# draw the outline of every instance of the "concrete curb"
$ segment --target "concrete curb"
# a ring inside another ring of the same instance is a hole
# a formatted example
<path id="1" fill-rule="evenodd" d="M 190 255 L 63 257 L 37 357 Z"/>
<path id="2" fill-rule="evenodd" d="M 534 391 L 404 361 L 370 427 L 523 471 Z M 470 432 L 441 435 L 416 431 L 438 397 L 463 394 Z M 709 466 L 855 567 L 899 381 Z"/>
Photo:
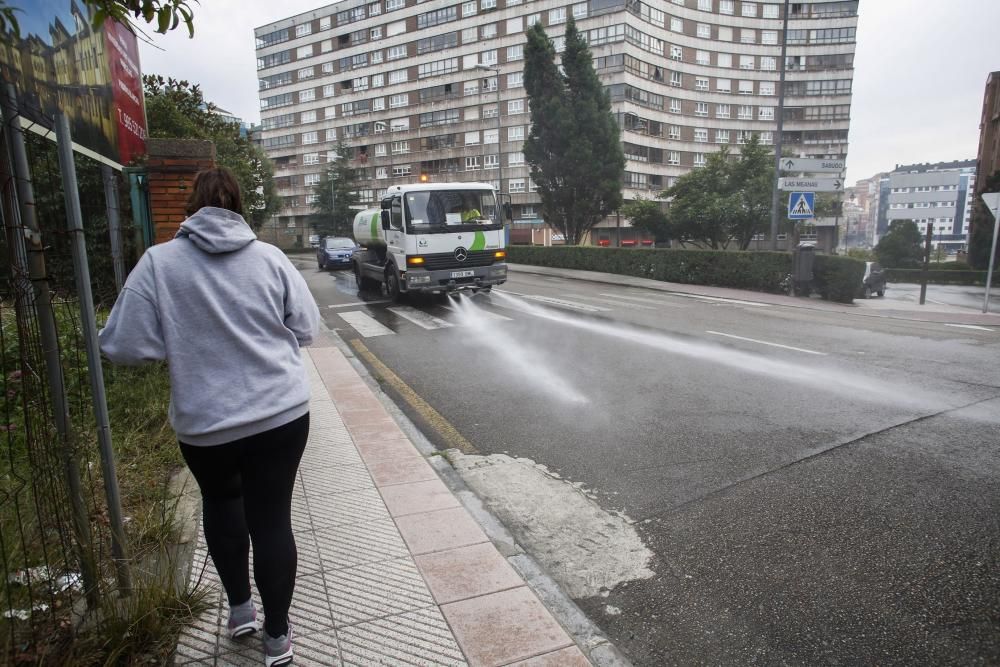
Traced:
<path id="1" fill-rule="evenodd" d="M 423 455 L 466 510 L 478 524 L 503 557 L 521 577 L 592 663 L 598 667 L 631 667 L 631 663 L 606 637 L 534 558 L 525 552 L 502 522 L 488 510 L 482 501 L 465 483 L 446 456 L 439 456 L 440 452 L 374 379 L 354 352 L 337 333 L 321 322 L 324 332 L 357 372 L 419 452 Z"/>

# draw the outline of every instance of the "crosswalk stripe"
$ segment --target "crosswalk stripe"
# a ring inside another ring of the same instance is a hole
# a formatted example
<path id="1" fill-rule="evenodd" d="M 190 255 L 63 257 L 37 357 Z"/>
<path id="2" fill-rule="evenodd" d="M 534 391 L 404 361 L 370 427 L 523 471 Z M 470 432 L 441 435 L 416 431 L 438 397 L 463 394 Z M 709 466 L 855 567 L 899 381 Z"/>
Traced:
<path id="1" fill-rule="evenodd" d="M 451 323 L 409 306 L 389 307 L 389 311 L 427 330 L 432 330 L 441 328 L 452 327 Z"/>
<path id="2" fill-rule="evenodd" d="M 386 335 L 394 335 L 395 332 L 384 326 L 373 318 L 361 311 L 349 311 L 338 313 L 340 317 L 353 327 L 356 331 L 364 337 L 372 337 Z"/>
<path id="3" fill-rule="evenodd" d="M 502 290 L 503 293 L 556 306 L 560 306 L 577 310 L 588 312 L 610 312 L 611 308 L 590 305 L 556 298 L 537 295 L 530 295 L 506 290 Z"/>
<path id="4" fill-rule="evenodd" d="M 379 299 L 381 300 L 363 301 L 358 301 L 340 304 L 335 304 L 326 306 L 331 309 L 337 308 L 361 306 L 375 305 L 379 304 L 390 303 L 391 299 Z"/>

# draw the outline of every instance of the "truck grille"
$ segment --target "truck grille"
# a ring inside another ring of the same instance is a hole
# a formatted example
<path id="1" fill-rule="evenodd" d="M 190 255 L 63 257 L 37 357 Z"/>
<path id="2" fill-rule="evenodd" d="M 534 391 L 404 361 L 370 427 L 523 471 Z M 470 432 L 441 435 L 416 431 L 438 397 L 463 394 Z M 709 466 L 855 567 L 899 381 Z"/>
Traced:
<path id="1" fill-rule="evenodd" d="M 494 264 L 494 256 L 495 250 L 488 250 L 486 251 L 469 251 L 468 256 L 465 260 L 460 262 L 455 258 L 454 253 L 441 253 L 437 254 L 423 255 L 425 261 L 423 267 L 429 270 L 434 270 L 457 269 L 488 266 Z"/>

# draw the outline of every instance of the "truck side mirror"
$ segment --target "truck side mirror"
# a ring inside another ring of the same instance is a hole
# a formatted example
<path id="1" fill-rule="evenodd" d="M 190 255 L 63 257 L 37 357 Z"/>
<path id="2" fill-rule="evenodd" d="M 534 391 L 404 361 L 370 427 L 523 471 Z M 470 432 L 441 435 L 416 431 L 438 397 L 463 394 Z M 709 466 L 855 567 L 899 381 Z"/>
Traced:
<path id="1" fill-rule="evenodd" d="M 503 206 L 504 215 L 507 220 L 512 222 L 513 216 L 512 207 L 509 202 L 505 202 Z"/>
<path id="2" fill-rule="evenodd" d="M 390 230 L 391 226 L 390 213 L 388 210 L 383 209 L 381 212 L 381 223 L 382 229 L 386 231 Z"/>

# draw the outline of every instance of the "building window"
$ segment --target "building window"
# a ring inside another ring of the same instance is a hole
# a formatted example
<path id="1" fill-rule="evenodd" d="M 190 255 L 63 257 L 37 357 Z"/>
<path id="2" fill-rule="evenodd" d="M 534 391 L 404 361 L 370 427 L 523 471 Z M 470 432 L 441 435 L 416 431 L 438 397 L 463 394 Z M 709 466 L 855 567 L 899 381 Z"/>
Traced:
<path id="1" fill-rule="evenodd" d="M 465 145 L 478 145 L 480 140 L 480 133 L 477 131 L 470 132 L 465 132 Z"/>
<path id="2" fill-rule="evenodd" d="M 420 29 L 431 27 L 458 19 L 457 6 L 451 6 L 417 15 L 417 28 Z M 475 6 L 474 2 L 470 3 L 466 3 L 466 5 L 471 4 Z"/>
<path id="3" fill-rule="evenodd" d="M 323 31 L 331 29 L 332 23 L 332 17 L 328 16 L 320 18 L 320 30 Z"/>
<path id="4" fill-rule="evenodd" d="M 743 95 L 752 95 L 754 91 L 754 85 L 753 81 L 741 80 L 739 83 L 738 94 Z"/>
<path id="5" fill-rule="evenodd" d="M 497 24 L 493 23 L 481 27 L 480 31 L 480 35 L 481 39 L 491 39 L 496 37 L 497 33 Z"/>
<path id="6" fill-rule="evenodd" d="M 390 85 L 394 84 L 405 83 L 408 78 L 408 72 L 405 68 L 400 70 L 396 70 L 389 73 L 388 82 Z"/>
<path id="7" fill-rule="evenodd" d="M 575 20 L 586 18 L 588 14 L 588 6 L 586 2 L 585 2 L 572 5 L 572 14 Z"/>
<path id="8" fill-rule="evenodd" d="M 480 156 L 466 156 L 465 161 L 465 170 L 467 171 L 478 170 L 480 167 Z"/>
<path id="9" fill-rule="evenodd" d="M 697 116 L 708 117 L 708 102 L 696 102 L 695 115 Z"/>
<path id="10" fill-rule="evenodd" d="M 719 0 L 719 14 L 732 15 L 734 14 L 734 0 Z"/>
<path id="11" fill-rule="evenodd" d="M 386 144 L 376 144 L 374 153 L 376 157 L 385 157 L 387 153 L 387 149 Z"/>
<path id="12" fill-rule="evenodd" d="M 301 138 L 301 143 L 304 145 L 318 143 L 318 132 L 314 131 L 302 133 Z"/>
<path id="13" fill-rule="evenodd" d="M 385 11 L 388 12 L 394 11 L 405 8 L 405 0 L 386 0 L 385 5 Z"/>
<path id="14" fill-rule="evenodd" d="M 710 56 L 709 52 L 701 50 L 696 51 L 696 63 L 699 65 L 710 65 Z"/>
<path id="15" fill-rule="evenodd" d="M 334 73 L 334 63 L 332 62 L 323 63 L 321 70 L 325 74 L 330 74 Z"/>
<path id="16" fill-rule="evenodd" d="M 496 129 L 492 129 L 490 130 L 485 130 L 483 133 L 483 144 L 495 144 L 499 143 L 499 131 Z"/>
<path id="17" fill-rule="evenodd" d="M 295 26 L 295 35 L 297 38 L 306 36 L 312 34 L 312 28 L 311 23 L 306 23 Z"/>
<path id="18" fill-rule="evenodd" d="M 381 15 L 382 11 L 381 2 L 372 2 L 368 4 L 368 13 L 369 17 Z"/>
<path id="19" fill-rule="evenodd" d="M 676 166 L 680 164 L 680 153 L 677 151 L 669 151 L 667 155 L 667 164 Z"/>
<path id="20" fill-rule="evenodd" d="M 731 79 L 716 79 L 716 91 L 719 92 L 731 93 Z"/>
<path id="21" fill-rule="evenodd" d="M 397 45 L 388 48 L 386 55 L 386 59 L 390 61 L 400 59 L 407 57 L 407 45 Z"/>
<path id="22" fill-rule="evenodd" d="M 315 89 L 312 88 L 300 91 L 299 92 L 299 103 L 305 102 L 312 101 L 315 99 Z"/>
<path id="23" fill-rule="evenodd" d="M 712 11 L 712 0 L 698 0 L 698 9 L 704 11 Z M 682 2 L 677 4 L 683 4 Z"/>
<path id="24" fill-rule="evenodd" d="M 677 113 L 677 114 L 681 113 L 681 104 L 679 99 L 674 98 L 670 98 L 669 103 L 669 111 L 672 113 Z"/>
<path id="25" fill-rule="evenodd" d="M 337 129 L 327 129 L 325 132 L 325 141 L 329 142 L 336 141 L 337 137 Z M 329 162 L 329 157 L 328 160 Z"/>
<path id="26" fill-rule="evenodd" d="M 775 19 L 779 17 L 779 8 L 777 4 L 764 4 L 762 7 L 762 14 L 763 18 L 768 19 Z"/>
<path id="27" fill-rule="evenodd" d="M 388 168 L 383 166 L 381 167 L 377 167 L 375 173 L 375 179 L 384 179 L 388 178 Z"/>
<path id="28" fill-rule="evenodd" d="M 463 3 L 462 7 L 462 11 L 463 17 L 467 17 L 472 16 L 476 14 L 478 10 L 478 6 L 476 0 L 472 0 Z"/>
<path id="29" fill-rule="evenodd" d="M 704 153 L 694 153 L 694 167 L 701 167 L 705 166 L 706 162 L 706 157 Z"/>
<path id="30" fill-rule="evenodd" d="M 303 165 L 314 165 L 319 163 L 319 153 L 307 153 L 303 155 Z"/>
<path id="31" fill-rule="evenodd" d="M 297 75 L 297 80 L 304 80 L 312 78 L 315 76 L 315 67 L 309 67 L 307 68 L 303 68 L 298 70 Z"/>
<path id="32" fill-rule="evenodd" d="M 566 22 L 567 16 L 566 7 L 559 7 L 549 11 L 549 24 L 552 25 L 560 24 Z"/>
<path id="33" fill-rule="evenodd" d="M 391 23 L 386 26 L 386 36 L 391 37 L 402 34 L 406 32 L 406 21 L 396 21 L 398 22 Z"/>
<path id="34" fill-rule="evenodd" d="M 323 97 L 331 97 L 335 96 L 335 92 L 336 84 L 328 84 L 324 85 L 322 91 Z"/>
<path id="35" fill-rule="evenodd" d="M 399 165 L 397 166 L 393 166 L 393 177 L 403 177 L 411 175 L 411 165 Z"/>
<path id="36" fill-rule="evenodd" d="M 515 72 L 507 75 L 507 88 L 509 89 L 518 88 L 523 86 L 523 72 Z"/>
<path id="37" fill-rule="evenodd" d="M 704 128 L 696 128 L 694 131 L 694 141 L 701 143 L 708 143 L 708 130 Z"/>
<path id="38" fill-rule="evenodd" d="M 729 104 L 716 104 L 716 117 L 726 119 L 730 118 L 731 113 Z"/>
<path id="39" fill-rule="evenodd" d="M 523 152 L 516 152 L 508 154 L 508 166 L 519 166 L 524 164 L 525 160 Z"/>
<path id="40" fill-rule="evenodd" d="M 772 56 L 760 56 L 760 69 L 763 71 L 776 71 L 776 58 Z"/>
<path id="41" fill-rule="evenodd" d="M 536 13 L 537 14 L 531 14 L 527 16 L 526 23 L 527 27 L 531 27 L 535 24 L 540 22 L 540 14 Z"/>
<path id="42" fill-rule="evenodd" d="M 499 166 L 499 155 L 495 154 L 491 154 L 484 157 L 484 169 L 497 169 Z"/>
<path id="43" fill-rule="evenodd" d="M 481 9 L 483 10 L 496 9 L 496 0 L 481 0 Z"/>
<path id="44" fill-rule="evenodd" d="M 717 66 L 721 68 L 732 68 L 732 55 L 728 53 L 716 53 L 717 62 Z"/>
<path id="45" fill-rule="evenodd" d="M 496 65 L 498 61 L 498 57 L 497 50 L 493 50 L 485 51 L 480 54 L 480 58 L 479 63 L 486 65 Z"/>
<path id="46" fill-rule="evenodd" d="M 756 36 L 754 30 L 746 29 L 741 29 L 740 34 L 740 42 L 744 44 L 752 44 L 756 43 Z"/>
<path id="47" fill-rule="evenodd" d="M 754 56 L 744 55 L 740 55 L 740 70 L 754 70 Z"/>
<path id="48" fill-rule="evenodd" d="M 525 193 L 525 179 L 509 179 L 508 184 L 508 191 L 511 193 Z"/>
<path id="49" fill-rule="evenodd" d="M 757 17 L 757 7 L 756 3 L 743 1 L 741 4 L 741 13 L 743 17 Z"/>
<path id="50" fill-rule="evenodd" d="M 709 79 L 705 77 L 695 77 L 695 89 L 701 91 L 709 91 Z"/>
<path id="51" fill-rule="evenodd" d="M 320 181 L 320 173 L 310 173 L 304 175 L 303 181 L 305 186 L 309 187 L 317 185 Z"/>
<path id="52" fill-rule="evenodd" d="M 724 41 L 731 42 L 733 39 L 733 32 L 731 27 L 723 26 L 718 26 L 718 41 Z"/>
<path id="53" fill-rule="evenodd" d="M 410 121 L 409 117 L 401 117 L 403 118 L 390 119 L 390 132 L 394 132 L 407 131 L 410 129 Z"/>
<path id="54" fill-rule="evenodd" d="M 410 153 L 409 141 L 394 141 L 391 145 L 391 153 L 394 155 Z"/>
<path id="55" fill-rule="evenodd" d="M 758 115 L 760 120 L 774 120 L 774 107 L 759 107 Z"/>
<path id="56" fill-rule="evenodd" d="M 761 40 L 762 44 L 769 45 L 777 45 L 777 31 L 765 31 L 767 30 L 761 32 Z"/>
<path id="57" fill-rule="evenodd" d="M 720 144 L 729 144 L 729 130 L 716 130 L 715 139 L 715 143 Z"/>
<path id="58" fill-rule="evenodd" d="M 520 218 L 532 218 L 536 215 L 534 206 L 530 205 L 522 205 L 520 208 Z"/>
<path id="59" fill-rule="evenodd" d="M 515 45 L 507 48 L 507 62 L 511 62 L 521 60 L 524 58 L 523 53 L 524 45 Z"/>
<path id="60" fill-rule="evenodd" d="M 524 113 L 524 99 L 520 100 L 512 100 L 508 101 L 508 115 L 512 115 L 517 114 Z"/>
<path id="61" fill-rule="evenodd" d="M 759 95 L 766 96 L 773 96 L 775 93 L 775 82 L 771 81 L 761 81 L 758 83 L 759 89 Z"/>
<path id="62" fill-rule="evenodd" d="M 697 26 L 697 36 L 700 38 L 711 39 L 711 26 L 707 24 L 698 23 Z"/>
<path id="63" fill-rule="evenodd" d="M 396 108 L 408 106 L 409 102 L 409 95 L 406 93 L 389 96 L 389 108 Z"/>
<path id="64" fill-rule="evenodd" d="M 317 118 L 317 114 L 316 110 L 311 110 L 309 111 L 305 111 L 300 114 L 300 123 L 303 124 L 315 122 Z"/>
<path id="65" fill-rule="evenodd" d="M 678 87 L 682 87 L 682 76 L 680 72 L 675 71 L 670 73 L 670 85 Z"/>
<path id="66" fill-rule="evenodd" d="M 674 60 L 678 60 L 678 61 L 682 60 L 683 54 L 682 47 L 678 46 L 670 46 L 670 58 Z"/>
<path id="67" fill-rule="evenodd" d="M 668 128 L 668 138 L 670 139 L 679 140 L 681 135 L 680 127 L 675 125 L 670 125 Z"/>
<path id="68" fill-rule="evenodd" d="M 296 53 L 296 57 L 300 60 L 312 57 L 313 53 L 313 45 L 306 45 L 308 46 L 299 47 Z"/>
<path id="69" fill-rule="evenodd" d="M 754 116 L 753 111 L 753 107 L 750 105 L 740 105 L 738 109 L 738 119 L 743 120 L 753 120 Z"/>

